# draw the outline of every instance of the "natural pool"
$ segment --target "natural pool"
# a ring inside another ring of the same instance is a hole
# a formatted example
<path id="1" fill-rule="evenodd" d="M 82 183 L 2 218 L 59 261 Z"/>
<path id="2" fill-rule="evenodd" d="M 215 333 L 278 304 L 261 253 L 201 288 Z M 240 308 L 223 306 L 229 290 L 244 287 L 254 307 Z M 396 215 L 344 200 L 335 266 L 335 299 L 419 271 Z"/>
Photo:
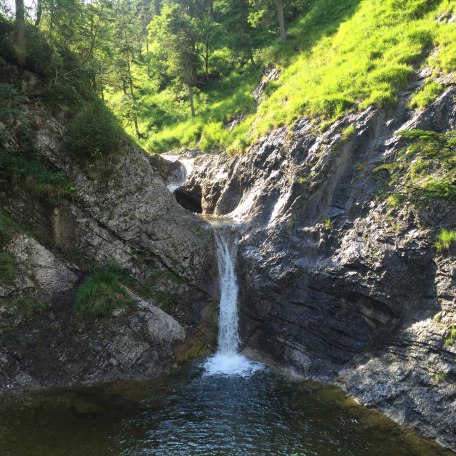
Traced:
<path id="1" fill-rule="evenodd" d="M 422 455 L 445 455 L 449 453 L 409 431 L 405 431 L 380 414 L 357 405 L 336 388 L 316 383 L 292 380 L 270 369 L 260 370 L 249 377 L 220 375 L 206 376 L 202 362 L 179 368 L 169 375 L 149 382 L 125 382 L 97 388 L 40 392 L 25 394 L 0 402 L 0 455 L 5 456 L 25 456 L 184 455 L 290 455 L 294 454 L 326 456 L 373 455 L 403 456 Z"/>

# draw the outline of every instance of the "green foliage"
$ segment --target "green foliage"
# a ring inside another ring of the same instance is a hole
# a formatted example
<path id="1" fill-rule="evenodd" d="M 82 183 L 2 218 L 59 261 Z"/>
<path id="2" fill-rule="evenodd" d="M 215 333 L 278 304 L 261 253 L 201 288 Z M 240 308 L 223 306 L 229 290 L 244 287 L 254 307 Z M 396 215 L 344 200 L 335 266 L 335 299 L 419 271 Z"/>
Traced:
<path id="1" fill-rule="evenodd" d="M 27 54 L 25 63 L 22 67 L 39 75 L 41 79 L 40 95 L 43 101 L 48 102 L 53 105 L 79 106 L 85 99 L 94 98 L 91 81 L 92 74 L 89 70 L 89 65 L 84 63 L 73 51 L 71 47 L 71 41 L 75 39 L 76 25 L 73 20 L 64 24 L 65 18 L 61 20 L 53 20 L 52 30 L 44 31 L 27 23 L 26 28 Z M 14 64 L 18 64 L 15 47 L 14 23 L 3 16 L 0 9 L 0 56 Z M 54 19 L 65 11 L 70 12 L 63 4 L 71 2 L 75 5 L 80 2 L 73 0 L 60 0 L 55 3 Z M 78 11 L 72 10 L 73 14 L 77 15 Z M 43 23 L 40 28 L 45 28 Z M 1 33 L 2 28 L 6 33 Z"/>
<path id="2" fill-rule="evenodd" d="M 343 142 L 349 141 L 355 134 L 356 133 L 356 129 L 354 125 L 350 125 L 342 131 L 341 138 Z"/>
<path id="3" fill-rule="evenodd" d="M 111 316 L 114 310 L 129 308 L 133 306 L 133 302 L 123 285 L 130 280 L 125 271 L 118 265 L 114 263 L 107 263 L 102 268 L 95 270 L 87 280 L 79 287 L 76 298 L 75 304 L 75 308 L 78 314 L 85 320 L 94 320 Z"/>
<path id="4" fill-rule="evenodd" d="M 114 153 L 119 149 L 123 136 L 123 131 L 117 120 L 108 107 L 98 100 L 94 102 L 87 103 L 77 115 L 68 123 L 65 135 L 65 146 L 67 150 L 84 159 L 96 159 Z"/>
<path id="5" fill-rule="evenodd" d="M 27 23 L 28 54 L 25 67 L 41 74 L 47 80 L 47 90 L 41 95 L 60 111 L 65 104 L 78 112 L 84 103 L 95 99 L 95 94 L 104 94 L 129 133 L 136 136 L 136 140 L 150 151 L 159 152 L 174 148 L 198 145 L 203 150 L 216 151 L 226 147 L 231 154 L 241 152 L 273 127 L 293 124 L 299 117 L 316 116 L 322 122 L 331 122 L 348 112 L 366 108 L 371 105 L 387 109 L 396 106 L 399 92 L 405 88 L 419 67 L 425 65 L 433 71 L 425 85 L 411 100 L 411 106 L 426 107 L 443 89 L 435 80 L 439 74 L 452 72 L 456 66 L 456 30 L 453 23 L 435 19 L 454 15 L 454 2 L 449 0 L 288 0 L 284 2 L 288 39 L 285 44 L 278 41 L 277 4 L 270 0 L 174 0 L 146 2 L 135 0 L 84 2 L 77 0 L 59 0 L 55 2 L 45 2 L 37 28 Z M 72 152 L 96 158 L 114 147 L 83 123 L 90 134 L 82 138 L 69 127 L 69 134 L 76 140 Z M 0 54 L 12 62 L 15 58 L 13 23 L 0 15 Z M 252 92 L 262 76 L 261 69 L 273 66 L 281 70 L 279 79 L 268 84 L 259 103 L 253 99 Z M 112 119 L 103 118 L 102 130 L 111 131 Z M 449 189 L 436 184 L 432 190 L 437 194 L 445 193 Z M 86 143 L 93 134 L 96 139 L 94 147 Z M 94 116 L 86 112 L 82 119 L 88 121 Z"/>
<path id="6" fill-rule="evenodd" d="M 74 187 L 63 174 L 48 167 L 33 154 L 27 154 L 9 149 L 0 149 L 0 176 L 6 180 L 13 178 L 20 181 L 26 186 L 38 195 L 46 198 L 51 204 L 55 205 L 59 199 L 70 197 L 74 191 Z"/>
<path id="7" fill-rule="evenodd" d="M 456 134 L 453 130 L 446 133 L 439 133 L 431 131 L 412 130 L 410 131 L 401 131 L 400 135 L 402 139 L 408 142 L 408 146 L 401 151 L 395 161 L 378 167 L 373 171 L 387 170 L 391 176 L 390 184 L 396 187 L 395 194 L 391 200 L 391 204 L 399 204 L 405 200 L 417 204 L 437 199 L 445 200 L 451 203 L 456 203 L 456 187 L 454 177 L 456 173 Z"/>
<path id="8" fill-rule="evenodd" d="M 9 314 L 11 315 L 12 319 L 4 319 L 0 324 L 0 332 L 8 332 L 16 329 L 33 318 L 33 317 L 42 313 L 50 306 L 33 294 L 28 294 L 23 296 L 11 298 L 7 298 L 2 301 Z"/>
<path id="9" fill-rule="evenodd" d="M 444 344 L 449 346 L 453 346 L 456 342 L 456 326 L 452 325 L 454 326 L 451 326 L 444 338 Z"/>
<path id="10" fill-rule="evenodd" d="M 0 121 L 5 122 L 9 126 L 17 120 L 23 120 L 27 118 L 24 112 L 21 108 L 21 106 L 25 100 L 18 93 L 15 87 L 10 84 L 0 83 Z"/>
<path id="11" fill-rule="evenodd" d="M 438 235 L 435 244 L 436 249 L 439 251 L 448 250 L 453 243 L 456 242 L 456 230 L 451 230 L 449 231 L 445 229 L 442 229 L 440 233 Z"/>
<path id="12" fill-rule="evenodd" d="M 17 225 L 0 205 L 0 248 L 4 247 L 7 243 L 11 240 L 12 236 L 17 229 Z"/>
<path id="13" fill-rule="evenodd" d="M 26 115 L 23 105 L 25 100 L 11 84 L 0 84 L 0 121 L 5 125 L 0 135 L 0 182 L 12 184 L 13 182 L 20 183 L 37 194 L 46 198 L 51 204 L 55 204 L 58 199 L 71 196 L 74 189 L 62 173 L 55 171 L 45 164 L 35 155 L 35 138 L 30 123 L 30 118 Z"/>
<path id="14" fill-rule="evenodd" d="M 14 256 L 13 256 L 7 252 L 0 252 L 0 283 L 4 285 L 9 284 L 13 282 L 17 275 L 17 262 Z"/>
<path id="15" fill-rule="evenodd" d="M 448 375 L 444 372 L 439 372 L 434 375 L 434 380 L 438 383 L 440 383 L 446 380 L 447 376 Z"/>
<path id="16" fill-rule="evenodd" d="M 425 84 L 423 88 L 414 95 L 410 102 L 410 107 L 412 108 L 417 107 L 422 108 L 426 108 L 430 104 L 443 92 L 444 86 L 440 84 L 433 81 L 430 81 Z"/>
<path id="17" fill-rule="evenodd" d="M 174 27 L 173 36 L 177 29 L 185 35 L 172 38 L 180 40 L 192 38 L 196 52 L 194 63 L 198 72 L 194 96 L 196 117 L 191 119 L 187 92 L 177 87 L 174 75 L 182 74 L 182 71 L 169 72 L 173 59 L 163 49 L 166 40 L 157 38 L 149 48 L 149 59 L 136 60 L 132 66 L 133 78 L 141 89 L 136 99 L 139 128 L 145 135 L 138 140 L 149 151 L 160 152 L 175 148 L 198 145 L 203 150 L 228 149 L 230 153 L 239 153 L 272 128 L 293 123 L 297 118 L 312 115 L 331 121 L 352 110 L 363 109 L 370 105 L 388 109 L 396 104 L 398 92 L 407 86 L 417 66 L 424 63 L 436 72 L 453 70 L 456 57 L 454 26 L 434 20 L 437 16 L 452 10 L 452 2 L 415 0 L 399 1 L 352 0 L 341 2 L 334 0 L 285 2 L 289 39 L 285 45 L 277 41 L 277 20 L 273 2 L 255 1 L 249 6 L 240 1 L 237 13 L 225 1 L 215 1 L 215 30 L 226 30 L 224 39 L 212 36 L 208 60 L 209 72 L 219 76 L 207 81 L 202 77 L 204 48 L 199 30 L 181 26 Z M 248 53 L 240 54 L 241 36 L 245 52 L 251 50 L 251 60 L 266 67 L 274 66 L 281 69 L 280 79 L 267 86 L 261 102 L 256 105 L 251 93 L 261 77 L 258 67 L 247 65 Z M 424 107 L 440 93 L 442 87 L 434 82 L 433 76 L 411 102 L 413 106 Z M 156 36 L 160 35 L 159 25 L 168 27 L 170 10 L 165 10 L 162 16 L 154 19 L 152 30 Z M 111 92 L 108 98 L 117 114 L 122 115 L 119 93 Z M 193 25 L 200 23 L 203 9 L 191 18 Z M 170 2 L 178 12 L 178 0 Z M 133 132 L 131 120 L 124 123 Z M 238 38 L 232 36 L 231 28 L 236 31 Z M 444 189 L 436 187 L 435 192 L 439 193 Z"/>

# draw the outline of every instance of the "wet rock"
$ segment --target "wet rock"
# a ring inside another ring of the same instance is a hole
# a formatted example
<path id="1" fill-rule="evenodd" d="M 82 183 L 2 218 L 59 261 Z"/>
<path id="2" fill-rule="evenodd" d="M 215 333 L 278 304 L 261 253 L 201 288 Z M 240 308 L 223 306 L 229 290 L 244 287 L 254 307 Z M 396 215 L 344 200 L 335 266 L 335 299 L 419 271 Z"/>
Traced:
<path id="1" fill-rule="evenodd" d="M 346 115 L 320 134 L 313 119 L 301 119 L 290 132 L 282 129 L 272 132 L 253 145 L 247 154 L 233 158 L 222 155 L 198 157 L 190 181 L 183 187 L 189 192 L 201 192 L 203 212 L 227 215 L 242 221 L 239 249 L 239 275 L 241 283 L 241 327 L 243 339 L 248 347 L 264 352 L 306 377 L 340 383 L 361 403 L 379 408 L 401 423 L 412 426 L 456 450 L 455 382 L 456 350 L 442 341 L 456 318 L 455 258 L 453 254 L 437 255 L 432 246 L 432 235 L 442 227 L 456 225 L 456 211 L 446 204 L 418 211 L 409 207 L 390 208 L 378 193 L 385 184 L 374 169 L 395 156 L 402 145 L 396 134 L 397 130 L 414 128 L 444 131 L 456 128 L 455 86 L 449 85 L 445 92 L 426 110 L 414 113 L 406 108 L 410 93 L 405 91 L 397 108 L 388 112 L 371 108 L 359 113 Z M 355 135 L 345 140 L 341 133 L 349 126 L 355 126 Z"/>

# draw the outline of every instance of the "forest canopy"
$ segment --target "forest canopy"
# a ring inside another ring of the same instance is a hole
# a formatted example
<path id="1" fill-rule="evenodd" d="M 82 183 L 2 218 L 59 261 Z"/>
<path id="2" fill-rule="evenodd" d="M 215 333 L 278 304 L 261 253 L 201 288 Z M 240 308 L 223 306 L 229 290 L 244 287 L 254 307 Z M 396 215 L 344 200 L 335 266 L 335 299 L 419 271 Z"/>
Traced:
<path id="1" fill-rule="evenodd" d="M 438 76 L 453 71 L 456 64 L 455 23 L 444 19 L 454 14 L 455 6 L 450 0 L 389 0 L 382 2 L 371 0 L 168 0 L 35 0 L 30 4 L 0 0 L 0 52 L 4 57 L 53 80 L 52 96 L 59 102 L 82 103 L 88 97 L 96 96 L 106 101 L 131 135 L 149 152 L 160 152 L 175 148 L 197 146 L 203 150 L 214 151 L 227 148 L 234 152 L 243 151 L 270 128 L 292 124 L 297 118 L 307 115 L 319 116 L 327 120 L 335 119 L 347 112 L 371 105 L 388 108 L 394 105 L 398 94 L 424 65 L 433 70 L 423 89 L 411 103 L 415 106 L 422 106 L 441 92 Z M 272 69 L 275 76 L 266 84 L 260 96 L 253 96 L 254 88 Z"/>

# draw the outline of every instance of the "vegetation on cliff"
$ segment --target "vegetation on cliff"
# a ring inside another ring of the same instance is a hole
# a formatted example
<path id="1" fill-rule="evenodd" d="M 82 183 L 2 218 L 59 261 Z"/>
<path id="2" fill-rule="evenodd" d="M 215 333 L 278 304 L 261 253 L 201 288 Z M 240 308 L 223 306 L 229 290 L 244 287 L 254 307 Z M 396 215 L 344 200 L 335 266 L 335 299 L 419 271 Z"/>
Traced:
<path id="1" fill-rule="evenodd" d="M 274 127 L 291 124 L 298 118 L 310 115 L 332 120 L 351 110 L 362 109 L 370 105 L 388 108 L 396 103 L 398 90 L 404 89 L 422 67 L 431 68 L 424 87 L 411 99 L 411 105 L 422 107 L 434 99 L 444 88 L 436 79 L 441 75 L 452 71 L 456 64 L 456 32 L 454 23 L 444 21 L 454 12 L 454 5 L 447 1 L 433 2 L 418 0 L 377 2 L 368 0 L 343 2 L 320 0 L 299 7 L 288 29 L 289 39 L 285 46 L 272 35 L 266 37 L 260 25 L 251 29 L 252 39 L 257 45 L 253 52 L 255 65 L 238 60 L 229 44 L 220 43 L 209 59 L 209 73 L 218 76 L 197 85 L 194 98 L 196 115 L 192 118 L 183 93 L 178 93 L 170 81 L 159 81 L 147 74 L 147 66 L 139 61 L 133 65 L 133 77 L 141 90 L 137 97 L 139 130 L 144 135 L 138 139 L 149 151 L 162 151 L 177 147 L 198 145 L 202 150 L 217 150 L 227 147 L 232 153 L 244 150 L 262 135 Z M 281 72 L 279 79 L 268 84 L 259 103 L 251 95 L 263 72 L 272 67 L 280 68 Z M 121 116 L 122 94 L 111 90 L 108 98 Z M 161 49 L 161 40 L 153 41 L 155 49 Z M 158 19 L 154 19 L 151 30 L 156 31 Z M 204 73 L 202 61 L 199 73 Z M 221 27 L 224 19 L 220 14 Z"/>
<path id="2" fill-rule="evenodd" d="M 373 105 L 388 108 L 396 103 L 398 91 L 403 90 L 422 68 L 426 68 L 426 81 L 409 102 L 411 107 L 424 107 L 439 95 L 444 87 L 440 78 L 451 73 L 456 65 L 456 28 L 454 18 L 456 8 L 451 0 L 390 0 L 382 2 L 371 0 L 291 0 L 286 2 L 214 0 L 119 1 L 101 0 L 89 4 L 75 0 L 39 1 L 36 9 L 28 10 L 26 24 L 22 24 L 17 15 L 15 22 L 7 18 L 6 8 L 0 21 L 2 55 L 47 76 L 49 83 L 48 97 L 58 104 L 79 105 L 96 94 L 107 100 L 130 134 L 149 151 L 156 152 L 196 145 L 205 151 L 226 148 L 232 152 L 243 151 L 263 134 L 276 126 L 291 125 L 299 117 L 314 116 L 332 121 L 347 112 Z M 255 99 L 253 92 L 262 76 L 272 68 L 280 69 L 280 75 L 265 83 L 265 90 Z"/>

